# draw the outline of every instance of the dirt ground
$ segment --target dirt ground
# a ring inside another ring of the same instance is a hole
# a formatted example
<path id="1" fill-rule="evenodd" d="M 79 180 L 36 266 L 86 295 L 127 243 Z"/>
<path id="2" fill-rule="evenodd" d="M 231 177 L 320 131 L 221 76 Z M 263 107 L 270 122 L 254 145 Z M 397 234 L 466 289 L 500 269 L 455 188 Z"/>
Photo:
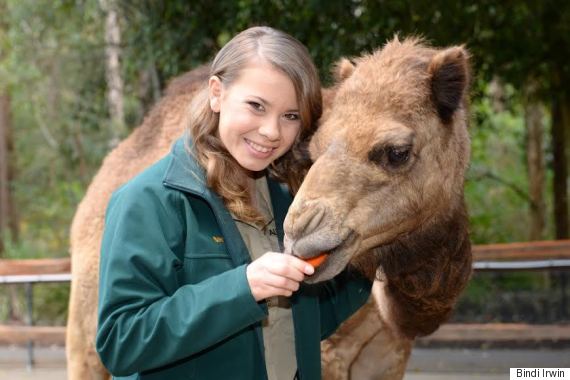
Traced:
<path id="1" fill-rule="evenodd" d="M 458 379 L 471 380 L 503 380 L 509 378 L 509 367 L 528 367 L 570 368 L 570 349 L 548 350 L 514 349 L 504 350 L 494 349 L 485 350 L 477 349 L 415 348 L 408 366 L 408 370 L 404 380 L 454 380 Z M 26 367 L 27 363 L 27 349 L 22 347 L 14 347 L 0 346 L 0 379 L 19 380 L 66 380 L 65 359 L 65 353 L 63 347 L 38 347 L 34 348 L 35 360 L 35 367 L 29 371 Z"/>

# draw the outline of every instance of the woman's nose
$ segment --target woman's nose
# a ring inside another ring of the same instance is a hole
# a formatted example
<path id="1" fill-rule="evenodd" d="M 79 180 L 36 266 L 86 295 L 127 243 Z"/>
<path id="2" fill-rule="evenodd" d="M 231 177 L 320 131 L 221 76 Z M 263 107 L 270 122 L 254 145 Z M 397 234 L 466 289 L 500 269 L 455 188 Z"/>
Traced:
<path id="1" fill-rule="evenodd" d="M 280 139 L 280 127 L 278 118 L 266 118 L 263 122 L 259 129 L 259 133 L 266 138 L 271 141 L 276 141 Z"/>

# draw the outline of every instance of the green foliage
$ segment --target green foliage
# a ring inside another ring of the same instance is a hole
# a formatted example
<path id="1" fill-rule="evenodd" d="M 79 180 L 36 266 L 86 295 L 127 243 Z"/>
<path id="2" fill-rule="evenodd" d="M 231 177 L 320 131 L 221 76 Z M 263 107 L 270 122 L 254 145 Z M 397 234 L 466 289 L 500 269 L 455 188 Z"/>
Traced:
<path id="1" fill-rule="evenodd" d="M 67 318 L 67 307 L 70 291 L 70 284 L 39 284 L 34 286 L 34 323 L 38 325 L 65 325 Z"/>
<path id="2" fill-rule="evenodd" d="M 12 184 L 21 221 L 21 243 L 17 243 L 15 251 L 24 257 L 43 256 L 64 256 L 67 251 L 69 222 L 91 176 L 106 151 L 109 132 L 104 126 L 106 114 L 104 72 L 101 64 L 92 64 L 103 60 L 101 15 L 94 2 L 78 3 L 63 0 L 51 2 L 23 1 L 7 1 L 6 8 L 8 25 L 2 34 L 3 46 L 8 46 L 0 61 L 0 86 L 8 87 L 12 100 L 12 118 L 17 180 Z M 13 256 L 13 249 L 7 252 Z"/>
<path id="3" fill-rule="evenodd" d="M 42 325 L 57 326 L 65 325 L 67 316 L 67 303 L 69 298 L 70 284 L 35 284 L 32 291 L 33 305 L 32 313 L 33 323 L 36 325 Z M 25 285 L 21 284 L 14 284 L 6 286 L 0 287 L 0 321 L 7 321 L 11 316 L 15 316 L 23 320 L 28 317 L 29 311 Z"/>
<path id="4" fill-rule="evenodd" d="M 473 243 L 496 243 L 526 240 L 529 222 L 527 186 L 527 175 L 525 159 L 525 127 L 521 105 L 513 95 L 514 89 L 507 86 L 507 98 L 504 102 L 511 105 L 511 109 L 501 110 L 493 109 L 492 98 L 485 87 L 484 94 L 473 103 L 471 109 L 474 123 L 471 128 L 472 149 L 471 164 L 468 172 L 465 191 L 471 222 L 471 235 Z"/>

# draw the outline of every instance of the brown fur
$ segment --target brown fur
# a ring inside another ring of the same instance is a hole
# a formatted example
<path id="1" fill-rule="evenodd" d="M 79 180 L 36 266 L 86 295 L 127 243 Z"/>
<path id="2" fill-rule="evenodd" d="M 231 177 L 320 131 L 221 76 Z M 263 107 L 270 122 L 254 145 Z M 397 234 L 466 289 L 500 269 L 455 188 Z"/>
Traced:
<path id="1" fill-rule="evenodd" d="M 469 145 L 466 129 L 466 86 L 468 82 L 467 55 L 461 47 L 440 51 L 423 46 L 416 39 L 402 42 L 394 41 L 373 54 L 355 59 L 355 67 L 348 60 L 337 66 L 339 84 L 323 93 L 325 110 L 318 130 L 306 148 L 314 162 L 287 217 L 286 226 L 289 250 L 301 255 L 310 255 L 325 244 L 334 243 L 332 258 L 312 278 L 317 281 L 331 277 L 350 263 L 375 269 L 379 263 L 383 269 L 382 282 L 375 282 L 371 303 L 350 320 L 324 346 L 323 369 L 334 359 L 337 369 L 324 374 L 327 379 L 348 379 L 353 373 L 361 378 L 398 379 L 403 375 L 414 335 L 429 333 L 446 318 L 468 277 L 470 260 L 462 196 L 464 171 L 468 161 Z M 162 100 L 139 127 L 106 158 L 78 209 L 72 225 L 71 240 L 73 283 L 70 302 L 67 339 L 68 375 L 70 379 L 102 379 L 108 377 L 94 350 L 96 319 L 98 260 L 105 208 L 112 191 L 167 153 L 174 139 L 182 133 L 192 96 L 207 74 L 203 67 L 173 81 Z M 412 141 L 415 149 L 412 162 L 395 169 L 385 167 L 385 156 L 390 144 Z M 375 357 L 378 362 L 374 373 L 365 358 Z M 420 170 L 425 162 L 429 162 L 429 170 Z M 457 85 L 448 85 L 450 77 Z"/>
<path id="2" fill-rule="evenodd" d="M 335 334 L 321 344 L 323 367 L 323 379 L 331 380 L 336 379 L 400 379 L 404 376 L 407 362 L 411 353 L 412 341 L 397 336 L 381 317 L 374 302 L 369 302 L 359 310 L 337 330 Z"/>
<path id="3" fill-rule="evenodd" d="M 430 334 L 448 319 L 459 296 L 470 276 L 472 265 L 471 247 L 468 236 L 465 211 L 463 207 L 448 220 L 439 221 L 431 225 L 421 227 L 419 231 L 402 236 L 392 242 L 374 249 L 370 254 L 361 256 L 354 264 L 370 276 L 376 275 L 370 272 L 370 268 L 381 267 L 380 281 L 386 283 L 386 292 L 391 301 L 390 318 L 402 334 L 410 339 Z"/>

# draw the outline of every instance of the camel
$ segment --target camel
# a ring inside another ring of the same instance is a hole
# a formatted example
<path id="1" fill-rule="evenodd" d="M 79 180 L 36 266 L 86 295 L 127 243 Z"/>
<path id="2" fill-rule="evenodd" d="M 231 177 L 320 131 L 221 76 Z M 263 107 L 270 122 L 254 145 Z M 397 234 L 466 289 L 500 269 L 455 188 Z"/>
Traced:
<path id="1" fill-rule="evenodd" d="M 313 163 L 293 201 L 284 223 L 286 251 L 305 258 L 329 251 L 329 257 L 308 281 L 319 282 L 332 278 L 349 264 L 374 279 L 373 303 L 361 309 L 323 345 L 323 366 L 326 379 L 402 379 L 414 338 L 432 333 L 448 318 L 458 297 L 470 277 L 472 260 L 463 192 L 464 176 L 469 162 L 470 148 L 468 135 L 467 96 L 469 77 L 468 54 L 462 46 L 439 50 L 426 47 L 417 40 L 393 40 L 382 49 L 351 62 L 344 60 L 339 64 L 339 82 L 336 86 L 332 103 L 326 108 L 317 131 L 309 144 L 309 152 Z"/>
<path id="2" fill-rule="evenodd" d="M 346 268 L 359 271 L 375 281 L 370 302 L 341 326 L 335 334 L 322 344 L 323 379 L 402 379 L 415 337 L 432 333 L 448 318 L 471 273 L 471 254 L 463 192 L 464 175 L 469 159 L 468 117 L 469 55 L 462 46 L 439 49 L 428 47 L 421 40 L 412 38 L 400 41 L 396 38 L 373 53 L 350 60 L 342 59 L 335 68 L 336 85 L 323 91 L 324 111 L 318 127 L 307 148 L 312 164 L 288 212 L 285 222 L 285 253 L 307 258 L 324 251 L 329 253 L 326 260 L 306 282 L 313 283 L 329 280 Z M 173 141 L 183 132 L 187 107 L 196 91 L 207 79 L 207 68 L 200 68 L 176 79 L 170 84 L 163 99 L 156 105 L 142 125 L 108 155 L 78 208 L 71 229 L 72 272 L 73 276 L 66 343 L 69 379 L 103 379 L 108 376 L 94 349 L 99 251 L 105 208 L 112 191 L 167 153 Z"/>

